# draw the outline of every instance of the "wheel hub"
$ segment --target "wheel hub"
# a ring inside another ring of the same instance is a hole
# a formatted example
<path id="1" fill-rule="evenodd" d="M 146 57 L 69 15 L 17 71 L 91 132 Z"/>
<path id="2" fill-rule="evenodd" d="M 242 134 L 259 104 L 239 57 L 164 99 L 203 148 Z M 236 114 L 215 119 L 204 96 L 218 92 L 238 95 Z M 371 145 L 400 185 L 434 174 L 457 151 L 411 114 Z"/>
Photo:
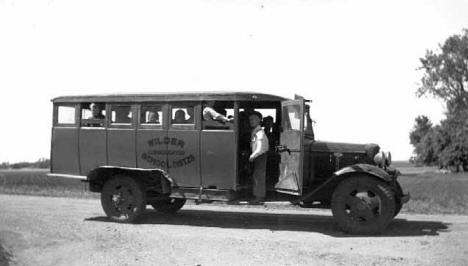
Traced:
<path id="1" fill-rule="evenodd" d="M 351 217 L 355 219 L 368 221 L 374 218 L 379 215 L 380 209 L 380 199 L 376 196 L 368 192 L 358 192 L 354 195 L 350 195 L 347 199 L 346 208 L 347 206 L 347 212 Z"/>
<path id="2" fill-rule="evenodd" d="M 119 188 L 114 192 L 112 196 L 112 200 L 114 207 L 120 211 L 128 210 L 132 210 L 131 209 L 133 205 L 133 197 L 131 191 L 122 190 Z"/>

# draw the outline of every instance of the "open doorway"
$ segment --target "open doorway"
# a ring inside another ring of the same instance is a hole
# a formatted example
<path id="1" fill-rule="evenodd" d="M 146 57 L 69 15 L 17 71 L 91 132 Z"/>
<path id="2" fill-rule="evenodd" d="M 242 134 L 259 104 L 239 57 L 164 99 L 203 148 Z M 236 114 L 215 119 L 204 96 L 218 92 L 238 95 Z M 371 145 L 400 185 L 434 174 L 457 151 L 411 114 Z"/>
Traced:
<path id="1" fill-rule="evenodd" d="M 252 152 L 251 147 L 251 135 L 252 129 L 249 123 L 249 116 L 254 112 L 258 112 L 262 115 L 261 122 L 261 127 L 263 128 L 268 139 L 269 146 L 269 150 L 267 153 L 266 180 L 266 193 L 275 191 L 274 185 L 278 182 L 280 158 L 280 155 L 275 152 L 275 146 L 279 144 L 279 137 L 281 121 L 281 102 L 239 102 L 238 143 L 238 156 L 239 190 L 243 192 L 242 194 L 246 196 L 251 195 L 253 187 L 253 180 L 252 176 L 253 168 L 253 164 L 249 162 L 249 157 Z"/>

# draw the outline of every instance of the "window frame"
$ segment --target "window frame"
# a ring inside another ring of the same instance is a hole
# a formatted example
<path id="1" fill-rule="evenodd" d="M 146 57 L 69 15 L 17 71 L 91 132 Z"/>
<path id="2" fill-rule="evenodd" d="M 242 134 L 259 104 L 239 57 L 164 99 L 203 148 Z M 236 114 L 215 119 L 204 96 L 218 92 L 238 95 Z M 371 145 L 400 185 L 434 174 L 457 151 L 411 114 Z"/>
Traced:
<path id="1" fill-rule="evenodd" d="M 108 115 L 109 111 L 108 108 L 108 104 L 105 102 L 97 102 L 104 105 L 103 111 L 104 109 L 106 113 L 106 114 L 104 119 L 83 119 L 82 116 L 83 106 L 86 104 L 88 104 L 88 108 L 92 102 L 82 102 L 80 103 L 79 104 L 79 109 L 78 113 L 79 119 L 79 124 L 80 128 L 107 128 L 108 126 Z M 83 121 L 102 121 L 102 125 L 97 126 L 93 126 L 85 125 L 84 126 Z"/>
<path id="2" fill-rule="evenodd" d="M 208 121 L 208 124 L 213 123 L 217 123 L 219 126 L 219 128 L 214 127 L 217 125 L 206 125 L 207 119 L 206 121 L 203 117 L 203 111 L 205 107 L 204 103 L 200 103 L 200 126 L 202 131 L 223 131 L 232 132 L 236 131 L 238 116 L 238 108 L 237 101 L 229 100 L 219 100 L 214 102 L 232 103 L 232 108 L 226 108 L 229 109 L 233 109 L 233 113 L 234 119 L 233 123 L 227 122 L 227 128 L 222 126 L 222 123 L 218 121 Z M 207 126 L 213 126 L 213 128 L 204 128 Z"/>
<path id="3" fill-rule="evenodd" d="M 136 108 L 136 104 L 134 104 L 126 102 L 113 102 L 111 103 L 107 103 L 106 106 L 106 115 L 107 127 L 110 128 L 134 128 L 135 126 L 135 120 Z M 130 106 L 130 111 L 132 114 L 132 116 L 130 120 L 130 123 L 113 123 L 112 120 L 112 107 L 114 107 L 115 106 Z"/>
<path id="4" fill-rule="evenodd" d="M 168 107 L 167 103 L 157 102 L 146 102 L 142 103 L 137 104 L 138 113 L 137 122 L 138 128 L 147 129 L 167 129 L 168 121 L 167 117 L 168 115 Z M 141 123 L 142 108 L 146 106 L 157 106 L 161 107 L 162 114 L 160 118 L 161 124 L 153 124 Z"/>
<path id="5" fill-rule="evenodd" d="M 80 113 L 76 111 L 80 109 L 79 104 L 71 103 L 55 103 L 53 107 L 53 126 L 56 127 L 75 127 L 79 125 L 80 117 Z M 74 123 L 59 123 L 59 108 L 60 106 L 73 107 L 74 109 Z"/>
<path id="6" fill-rule="evenodd" d="M 188 101 L 184 102 L 172 102 L 168 104 L 168 115 L 167 113 L 168 121 L 168 129 L 171 130 L 199 130 L 200 128 L 201 113 L 200 110 L 200 102 L 192 101 Z M 175 107 L 178 108 L 186 108 L 189 106 L 193 106 L 194 109 L 193 114 L 194 117 L 193 124 L 173 124 L 172 121 L 172 111 L 174 107 L 174 106 L 178 106 L 180 105 L 187 105 L 184 107 Z"/>

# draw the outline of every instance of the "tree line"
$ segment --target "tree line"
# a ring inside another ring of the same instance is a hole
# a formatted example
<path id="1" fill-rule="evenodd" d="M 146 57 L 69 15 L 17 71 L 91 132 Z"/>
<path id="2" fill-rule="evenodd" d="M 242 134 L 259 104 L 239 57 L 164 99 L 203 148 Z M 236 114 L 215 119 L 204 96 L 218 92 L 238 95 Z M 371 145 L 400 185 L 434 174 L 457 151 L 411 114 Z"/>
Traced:
<path id="1" fill-rule="evenodd" d="M 45 169 L 50 168 L 50 160 L 46 158 L 40 158 L 40 159 L 34 162 L 19 162 L 15 163 L 3 162 L 0 165 L 0 169 L 13 169 L 32 168 L 38 168 Z"/>
<path id="2" fill-rule="evenodd" d="M 441 120 L 440 124 L 434 125 L 427 116 L 422 115 L 415 118 L 415 124 L 409 135 L 410 142 L 414 147 L 414 155 L 412 161 L 420 165 L 435 165 L 458 172 L 462 170 L 467 171 L 468 167 L 468 54 L 468 29 L 464 29 L 461 34 L 451 36 L 435 51 L 428 50 L 423 58 L 420 58 L 420 69 L 424 72 L 417 93 L 418 97 L 426 96 L 432 96 L 443 101 L 446 105 L 445 118 Z"/>

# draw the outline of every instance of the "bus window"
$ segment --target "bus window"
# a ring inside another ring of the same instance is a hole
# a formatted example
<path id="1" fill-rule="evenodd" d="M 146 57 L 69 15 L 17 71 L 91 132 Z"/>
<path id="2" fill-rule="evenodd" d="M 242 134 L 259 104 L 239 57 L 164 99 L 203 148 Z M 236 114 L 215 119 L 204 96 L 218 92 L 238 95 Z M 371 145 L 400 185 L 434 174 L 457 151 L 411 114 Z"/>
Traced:
<path id="1" fill-rule="evenodd" d="M 104 125 L 106 114 L 105 108 L 105 104 L 103 103 L 84 103 L 81 107 L 81 125 L 87 127 L 103 127 Z"/>
<path id="2" fill-rule="evenodd" d="M 114 124 L 131 124 L 132 118 L 132 114 L 131 105 L 112 105 L 111 108 L 111 123 Z"/>
<path id="3" fill-rule="evenodd" d="M 194 106 L 187 106 L 187 104 L 175 104 L 177 105 L 172 105 L 171 112 L 171 124 L 174 125 L 193 125 L 195 124 L 194 115 Z"/>
<path id="4" fill-rule="evenodd" d="M 234 102 L 216 101 L 207 101 L 203 103 L 202 110 L 202 125 L 203 129 L 212 130 L 229 130 L 234 128 Z"/>
<path id="5" fill-rule="evenodd" d="M 59 105 L 57 109 L 57 124 L 62 125 L 66 125 L 66 124 L 70 125 L 75 124 L 75 106 L 69 106 Z"/>
<path id="6" fill-rule="evenodd" d="M 162 110 L 162 106 L 151 105 L 147 105 L 145 106 L 141 106 L 140 119 L 140 124 L 143 125 L 162 125 L 163 114 Z"/>

